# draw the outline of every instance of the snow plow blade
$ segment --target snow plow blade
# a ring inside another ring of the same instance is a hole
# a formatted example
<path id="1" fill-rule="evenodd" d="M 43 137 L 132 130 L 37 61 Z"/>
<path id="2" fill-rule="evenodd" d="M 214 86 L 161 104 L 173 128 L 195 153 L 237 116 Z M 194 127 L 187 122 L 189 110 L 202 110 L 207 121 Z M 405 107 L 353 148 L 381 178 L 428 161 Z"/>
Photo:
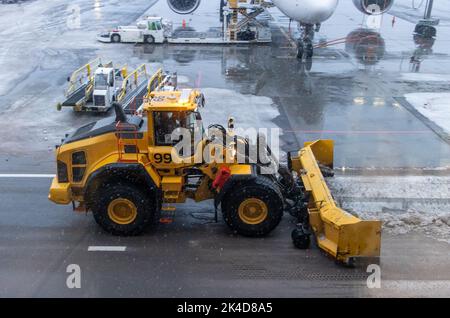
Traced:
<path id="1" fill-rule="evenodd" d="M 380 254 L 381 238 L 381 221 L 368 221 L 362 220 L 338 207 L 326 183 L 322 171 L 333 170 L 334 144 L 332 140 L 319 140 L 314 142 L 308 142 L 302 150 L 289 158 L 291 169 L 297 172 L 303 183 L 308 204 L 307 209 L 309 216 L 309 223 L 315 235 L 318 246 L 338 261 L 349 264 L 357 257 L 378 258 Z"/>

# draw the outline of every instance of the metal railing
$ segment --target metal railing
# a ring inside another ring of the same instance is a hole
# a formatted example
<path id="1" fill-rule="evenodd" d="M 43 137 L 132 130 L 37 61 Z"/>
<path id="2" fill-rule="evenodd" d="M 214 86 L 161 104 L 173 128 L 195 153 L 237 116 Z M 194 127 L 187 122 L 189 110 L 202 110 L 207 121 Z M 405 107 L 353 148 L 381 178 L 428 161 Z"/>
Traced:
<path id="1" fill-rule="evenodd" d="M 69 85 L 65 93 L 66 97 L 68 97 L 78 90 L 81 86 L 85 84 L 89 84 L 93 82 L 93 75 L 96 69 L 101 63 L 101 59 L 97 57 L 97 58 L 91 61 L 78 69 L 72 73 L 69 79 Z"/>
<path id="2" fill-rule="evenodd" d="M 145 64 L 142 64 L 131 73 L 124 78 L 118 99 L 119 103 L 120 102 L 126 97 L 127 93 L 136 89 L 139 85 L 143 83 L 143 81 L 148 79 L 148 75 L 147 71 L 146 66 Z"/>

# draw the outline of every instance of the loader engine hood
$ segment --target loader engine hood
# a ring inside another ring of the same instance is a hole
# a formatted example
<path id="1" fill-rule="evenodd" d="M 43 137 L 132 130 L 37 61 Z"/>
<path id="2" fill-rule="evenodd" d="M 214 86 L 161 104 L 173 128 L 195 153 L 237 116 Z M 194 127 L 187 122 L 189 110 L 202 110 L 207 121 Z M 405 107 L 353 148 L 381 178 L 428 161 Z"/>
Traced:
<path id="1" fill-rule="evenodd" d="M 78 129 L 64 140 L 63 145 L 90 138 L 110 133 L 113 133 L 117 131 L 117 121 L 115 117 L 110 117 L 94 122 L 88 124 Z M 146 128 L 146 125 L 144 125 L 144 119 L 138 116 L 133 116 L 127 115 L 126 118 L 127 125 L 122 128 L 121 127 L 121 131 L 140 131 Z"/>

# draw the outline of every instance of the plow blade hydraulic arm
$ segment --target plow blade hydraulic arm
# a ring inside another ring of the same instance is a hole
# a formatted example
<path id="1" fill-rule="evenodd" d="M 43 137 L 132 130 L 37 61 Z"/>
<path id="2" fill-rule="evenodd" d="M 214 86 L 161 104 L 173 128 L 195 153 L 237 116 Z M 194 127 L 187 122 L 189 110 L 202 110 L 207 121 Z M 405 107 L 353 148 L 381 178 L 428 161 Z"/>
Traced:
<path id="1" fill-rule="evenodd" d="M 309 201 L 308 206 L 309 222 L 311 227 L 314 232 L 318 246 L 337 260 L 348 264 L 353 258 L 364 257 L 376 258 L 380 256 L 381 234 L 381 221 L 368 221 L 362 220 L 338 207 L 326 183 L 321 170 L 321 165 L 333 170 L 333 158 L 334 146 L 332 140 L 320 140 L 310 143 L 306 143 L 304 148 L 300 150 L 297 154 L 291 157 L 290 162 L 292 169 L 297 172 L 299 177 L 301 177 Z"/>

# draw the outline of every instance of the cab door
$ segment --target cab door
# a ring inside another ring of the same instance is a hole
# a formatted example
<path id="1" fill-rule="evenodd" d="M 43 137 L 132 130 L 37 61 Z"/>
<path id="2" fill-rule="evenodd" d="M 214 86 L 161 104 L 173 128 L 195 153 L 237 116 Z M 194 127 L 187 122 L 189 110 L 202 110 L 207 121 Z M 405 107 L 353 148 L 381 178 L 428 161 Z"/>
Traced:
<path id="1" fill-rule="evenodd" d="M 155 34 L 155 39 L 156 43 L 163 43 L 165 39 L 164 38 L 164 32 L 163 27 L 161 21 L 156 21 L 155 24 L 156 29 Z"/>
<path id="2" fill-rule="evenodd" d="M 143 31 L 137 28 L 129 28 L 127 29 L 122 29 L 120 33 L 121 37 L 121 41 L 125 43 L 141 42 L 143 37 Z"/>
<path id="3" fill-rule="evenodd" d="M 149 149 L 150 160 L 157 169 L 165 170 L 176 169 L 191 166 L 195 163 L 195 158 L 196 149 L 202 139 L 203 127 L 198 123 L 199 115 L 195 112 L 153 112 L 154 138 L 154 146 Z"/>
<path id="4" fill-rule="evenodd" d="M 108 74 L 108 82 L 106 94 L 105 99 L 105 105 L 108 109 L 112 105 L 115 93 L 115 79 L 114 70 L 110 70 Z"/>

